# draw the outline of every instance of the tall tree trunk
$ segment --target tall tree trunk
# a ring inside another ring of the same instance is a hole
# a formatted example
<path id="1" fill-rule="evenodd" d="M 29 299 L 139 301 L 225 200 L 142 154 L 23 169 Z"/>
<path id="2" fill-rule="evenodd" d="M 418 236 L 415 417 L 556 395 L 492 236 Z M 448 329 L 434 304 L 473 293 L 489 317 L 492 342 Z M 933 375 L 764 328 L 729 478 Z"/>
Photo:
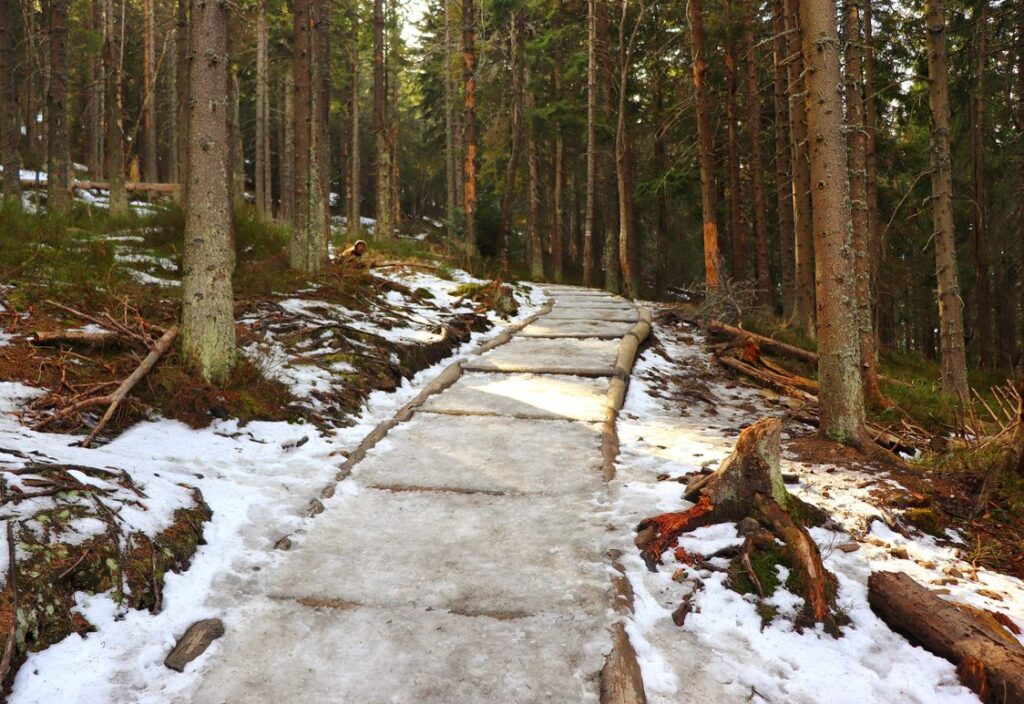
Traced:
<path id="1" fill-rule="evenodd" d="M 1024 133 L 1024 18 L 1018 26 L 1016 35 L 1018 50 L 1017 59 L 1017 87 L 1016 106 L 1018 135 Z M 1015 254 L 1011 249 L 1008 253 L 1009 258 L 1016 255 L 1017 259 L 1015 268 L 1017 281 L 1024 279 L 1024 218 L 1019 218 L 1016 235 L 1019 249 Z M 1014 309 L 1023 312 L 1018 319 L 1019 330 L 1014 329 L 1014 334 L 1024 341 L 1024 286 L 1018 285 L 1017 290 L 1018 295 L 1014 302 Z M 1024 202 L 1024 140 L 1020 140 L 1018 172 L 1019 181 L 1018 202 Z M 1019 367 L 1020 361 L 1014 363 Z"/>
<path id="2" fill-rule="evenodd" d="M 986 1 L 977 2 L 973 18 L 975 25 L 973 43 L 973 73 L 970 97 L 971 145 L 973 197 L 972 212 L 972 237 L 975 271 L 975 334 L 976 348 L 980 367 L 988 369 L 993 367 L 992 310 L 990 279 L 990 261 L 985 170 L 985 112 L 984 75 L 987 68 L 987 30 Z"/>
<path id="3" fill-rule="evenodd" d="M 671 168 L 668 161 L 665 140 L 666 122 L 664 88 L 664 67 L 658 64 L 652 79 L 654 83 L 654 133 L 653 140 L 654 164 L 658 174 L 662 174 L 662 181 L 657 190 L 655 207 L 656 251 L 656 291 L 659 297 L 664 296 L 668 287 L 669 237 L 668 194 L 667 177 Z"/>
<path id="4" fill-rule="evenodd" d="M 704 257 L 706 286 L 710 293 L 720 286 L 720 264 L 716 207 L 717 196 L 714 169 L 714 136 L 711 125 L 710 110 L 710 99 L 706 82 L 707 65 L 705 60 L 703 19 L 700 0 L 689 0 L 687 7 L 688 20 L 691 33 L 691 45 L 696 105 L 702 200 Z"/>
<path id="5" fill-rule="evenodd" d="M 389 180 L 391 191 L 392 225 L 397 233 L 401 228 L 400 170 L 399 151 L 399 135 L 401 124 L 399 108 L 399 93 L 400 83 L 398 50 L 400 45 L 399 25 L 395 12 L 395 2 L 389 3 L 389 42 L 386 57 L 387 82 L 389 98 L 388 141 L 391 169 Z"/>
<path id="6" fill-rule="evenodd" d="M 747 228 L 744 216 L 739 152 L 737 94 L 738 82 L 735 42 L 733 38 L 735 31 L 732 0 L 727 1 L 727 37 L 725 43 L 725 63 L 727 90 L 726 101 L 727 143 L 727 159 L 730 233 L 729 238 L 731 257 L 731 273 L 734 280 L 740 281 L 748 279 L 749 259 Z"/>
<path id="7" fill-rule="evenodd" d="M 759 303 L 766 308 L 771 306 L 773 298 L 773 288 L 771 280 L 766 209 L 763 176 L 763 154 L 761 130 L 761 101 L 758 85 L 754 31 L 754 3 L 744 2 L 743 7 L 745 75 L 746 79 L 746 99 L 748 130 L 751 145 L 750 158 L 750 176 L 752 192 L 752 208 L 756 250 L 755 269 Z"/>
<path id="8" fill-rule="evenodd" d="M 105 0 L 104 46 L 103 51 L 104 74 L 107 82 L 105 102 L 106 116 L 106 129 L 104 163 L 104 172 L 110 184 L 109 199 L 110 214 L 116 217 L 125 215 L 128 211 L 128 202 L 124 182 L 124 136 L 122 120 L 122 77 L 123 69 L 118 52 L 119 36 L 122 30 L 121 18 L 117 15 L 114 0 Z"/>
<path id="9" fill-rule="evenodd" d="M 89 174 L 95 177 L 102 173 L 103 143 L 103 82 L 102 51 L 97 51 L 89 61 L 88 76 L 88 85 L 86 89 L 86 111 L 85 120 L 86 142 L 85 157 Z M 103 25 L 102 0 L 91 0 L 89 26 L 98 36 L 102 35 Z M 5 20 L 0 16 L 0 26 Z"/>
<path id="10" fill-rule="evenodd" d="M 175 44 L 176 62 L 177 106 L 176 104 L 178 131 L 174 134 L 175 146 L 177 153 L 178 172 L 177 177 L 182 189 L 179 197 L 182 207 L 187 207 L 189 124 L 189 67 L 190 63 L 189 36 L 189 0 L 177 0 Z"/>
<path id="11" fill-rule="evenodd" d="M 295 163 L 296 159 L 295 150 L 295 127 L 296 123 L 295 104 L 295 88 L 293 76 L 291 71 L 286 71 L 281 86 L 281 136 L 279 154 L 279 167 L 280 199 L 279 218 L 282 222 L 295 223 Z"/>
<path id="12" fill-rule="evenodd" d="M 560 284 L 563 280 L 564 272 L 564 242 L 565 232 L 564 209 L 564 183 L 565 179 L 564 158 L 564 140 L 559 113 L 554 115 L 554 152 L 553 159 L 554 181 L 552 207 L 552 226 L 550 236 L 551 268 L 553 281 Z M 553 99 L 556 103 L 562 100 L 563 85 L 562 41 L 559 35 L 562 24 L 562 0 L 557 0 L 553 28 L 556 35 L 553 56 Z"/>
<path id="13" fill-rule="evenodd" d="M 255 173 L 254 183 L 257 210 L 265 217 L 270 217 L 272 213 L 272 199 L 270 151 L 270 132 L 268 32 L 266 0 L 259 0 L 257 7 L 256 51 L 255 140 L 255 157 L 254 161 Z"/>
<path id="14" fill-rule="evenodd" d="M 144 181 L 158 182 L 157 145 L 157 100 L 156 96 L 157 66 L 155 40 L 155 23 L 154 0 L 143 0 L 142 6 L 143 12 L 143 134 L 144 141 L 143 166 Z"/>
<path id="15" fill-rule="evenodd" d="M 586 187 L 586 199 L 584 221 L 583 270 L 583 285 L 589 287 L 593 285 L 595 208 L 597 149 L 596 133 L 597 111 L 597 59 L 596 46 L 597 42 L 596 7 L 598 0 L 587 0 L 587 127 L 586 162 L 587 166 Z"/>
<path id="16" fill-rule="evenodd" d="M 856 293 L 857 327 L 859 341 L 860 367 L 864 396 L 871 401 L 879 401 L 881 397 L 878 382 L 876 341 L 873 326 L 873 311 L 871 291 L 871 255 L 869 243 L 869 221 L 866 180 L 866 137 L 864 125 L 863 97 L 861 92 L 862 80 L 862 46 L 860 29 L 859 0 L 845 0 L 845 59 L 847 143 L 849 152 L 849 180 L 853 253 L 855 264 L 854 273 Z"/>
<path id="17" fill-rule="evenodd" d="M 800 14 L 803 25 L 803 53 L 806 64 L 805 78 L 808 132 L 815 135 L 810 151 L 811 181 L 817 186 L 812 190 L 817 276 L 820 430 L 824 436 L 836 441 L 860 445 L 868 440 L 864 428 L 864 399 L 858 368 L 860 359 L 857 326 L 856 282 L 846 274 L 855 268 L 852 237 L 848 162 L 843 127 L 839 49 L 835 0 L 800 0 Z"/>
<path id="18" fill-rule="evenodd" d="M 450 240 L 454 235 L 454 224 L 457 218 L 457 190 L 459 186 L 456 163 L 457 159 L 455 123 L 455 91 L 452 74 L 452 23 L 451 8 L 452 0 L 444 0 L 444 22 L 443 79 L 445 123 L 446 231 Z M 502 241 L 502 246 L 507 246 L 507 241 Z M 506 236 L 504 229 L 501 236 Z M 503 268 L 505 263 L 503 258 Z"/>
<path id="19" fill-rule="evenodd" d="M 229 84 L 229 97 L 231 105 L 231 120 L 230 124 L 231 146 L 231 173 L 232 195 L 236 204 L 241 205 L 245 203 L 245 190 L 246 176 L 243 139 L 241 128 L 240 105 L 241 100 L 239 79 L 236 71 L 232 69 Z"/>
<path id="20" fill-rule="evenodd" d="M 814 233 L 812 227 L 811 176 L 810 178 L 807 108 L 803 97 L 805 89 L 804 70 L 804 59 L 801 46 L 801 19 L 799 15 L 799 0 L 785 0 L 786 8 L 785 14 L 789 56 L 788 71 L 790 98 L 790 129 L 792 140 L 792 157 L 795 239 L 794 257 L 795 277 L 795 289 L 794 310 L 798 327 L 806 337 L 813 340 L 816 334 L 814 317 L 815 295 Z"/>
<path id="21" fill-rule="evenodd" d="M 21 207 L 21 187 L 19 178 L 21 162 L 19 149 L 20 127 L 18 88 L 16 77 L 19 73 L 18 66 L 15 28 L 18 23 L 19 8 L 18 0 L 0 0 L 0 164 L 4 168 L 3 185 L 4 200 Z"/>
<path id="22" fill-rule="evenodd" d="M 330 51 L 330 0 L 313 0 L 311 17 L 312 22 L 311 111 L 312 118 L 311 133 L 309 221 L 310 227 L 306 271 L 317 271 L 328 263 L 330 235 L 330 189 L 329 184 L 330 162 L 330 132 L 329 125 L 331 88 Z"/>
<path id="23" fill-rule="evenodd" d="M 361 182 L 360 115 L 359 95 L 360 91 L 359 34 L 358 13 L 353 13 L 353 24 L 351 76 L 350 143 L 350 164 L 348 202 L 346 217 L 347 233 L 352 240 L 357 239 L 361 233 Z"/>
<path id="24" fill-rule="evenodd" d="M 881 323 L 883 312 L 891 309 L 891 296 L 883 285 L 880 274 L 883 261 L 884 249 L 879 211 L 877 142 L 878 122 L 875 91 L 875 56 L 873 36 L 872 0 L 861 0 L 863 9 L 864 58 L 865 128 L 866 135 L 865 156 L 869 235 L 869 247 L 871 259 L 871 285 L 874 301 L 873 317 L 876 334 L 876 343 L 884 344 Z"/>
<path id="25" fill-rule="evenodd" d="M 630 137 L 627 125 L 628 96 L 627 92 L 635 39 L 642 18 L 637 16 L 633 31 L 627 36 L 626 28 L 628 16 L 629 0 L 621 0 L 621 14 L 619 30 L 619 80 L 615 156 L 619 211 L 619 258 L 622 275 L 622 293 L 630 299 L 639 295 L 638 246 L 634 223 L 634 194 Z"/>
<path id="26" fill-rule="evenodd" d="M 535 281 L 540 281 L 544 278 L 543 237 L 541 230 L 540 155 L 540 147 L 536 132 L 536 118 L 530 114 L 536 105 L 531 88 L 525 88 L 525 112 L 529 114 L 525 119 L 525 127 L 527 147 L 528 177 L 528 216 L 527 220 L 528 248 L 531 278 Z M 524 66 L 524 83 L 529 86 L 530 80 L 529 66 Z"/>
<path id="27" fill-rule="evenodd" d="M 949 116 L 949 75 L 946 52 L 946 37 L 945 0 L 926 0 L 925 12 L 928 46 L 929 103 L 932 122 L 931 148 L 933 224 L 938 292 L 940 355 L 943 390 L 965 402 L 968 397 L 962 299 L 960 289 L 954 228 Z"/>
<path id="28" fill-rule="evenodd" d="M 68 55 L 68 0 L 47 0 L 48 29 L 50 74 L 47 95 L 47 127 L 48 131 L 47 168 L 47 189 L 48 209 L 51 214 L 61 214 L 69 210 L 71 199 L 71 174 L 67 117 Z"/>
<path id="29" fill-rule="evenodd" d="M 187 363 L 207 382 L 220 383 L 230 374 L 236 355 L 231 277 L 234 266 L 232 239 L 231 149 L 229 84 L 228 3 L 193 0 L 190 16 L 191 36 L 196 58 L 190 66 L 189 153 L 189 207 L 186 212 L 183 277 L 182 350 Z"/>
<path id="30" fill-rule="evenodd" d="M 788 318 L 793 314 L 795 302 L 795 235 L 792 170 L 791 165 L 791 147 L 789 101 L 787 88 L 788 76 L 786 68 L 787 52 L 787 41 L 785 33 L 784 0 L 772 0 L 773 11 L 774 53 L 773 60 L 774 72 L 775 156 L 775 178 L 782 292 L 782 306 L 783 316 Z"/>
<path id="31" fill-rule="evenodd" d="M 522 12 L 515 11 L 509 21 L 510 64 L 512 89 L 511 102 L 511 118 L 510 155 L 506 164 L 505 185 L 500 207 L 499 224 L 499 240 L 498 247 L 502 273 L 507 276 L 509 271 L 509 241 L 511 233 L 511 224 L 512 208 L 515 200 L 517 177 L 521 159 L 523 124 L 524 84 L 524 61 L 522 35 Z"/>
<path id="32" fill-rule="evenodd" d="M 374 38 L 374 129 L 376 153 L 376 218 L 375 235 L 380 238 L 389 239 L 393 237 L 394 229 L 392 220 L 391 187 L 390 183 L 391 175 L 390 150 L 388 139 L 386 79 L 384 31 L 385 27 L 384 0 L 374 0 L 373 8 Z"/>
<path id="33" fill-rule="evenodd" d="M 464 190 L 465 239 L 467 255 L 472 258 L 476 256 L 478 249 L 476 237 L 477 169 L 478 154 L 476 112 L 476 64 L 475 41 L 476 30 L 475 19 L 475 0 L 463 0 L 463 30 L 462 41 L 464 97 L 465 101 L 464 120 Z"/>
<path id="34" fill-rule="evenodd" d="M 619 223 L 614 140 L 602 139 L 600 145 L 600 158 L 603 165 L 598 168 L 602 178 L 597 201 L 602 204 L 601 223 L 603 230 L 603 266 L 605 275 L 604 288 L 612 293 L 619 293 L 621 280 L 619 252 Z M 601 62 L 599 70 L 599 111 L 609 125 L 613 117 L 612 90 L 612 80 L 617 73 L 609 40 L 610 32 L 610 23 L 608 15 L 610 0 L 598 0 L 597 32 L 599 39 L 598 55 Z"/>

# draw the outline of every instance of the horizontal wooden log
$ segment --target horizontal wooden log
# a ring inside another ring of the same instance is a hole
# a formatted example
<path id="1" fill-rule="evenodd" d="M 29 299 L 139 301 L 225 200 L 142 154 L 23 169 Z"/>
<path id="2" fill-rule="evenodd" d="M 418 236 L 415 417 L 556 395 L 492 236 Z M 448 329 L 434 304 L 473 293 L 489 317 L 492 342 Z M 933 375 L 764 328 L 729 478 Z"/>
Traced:
<path id="1" fill-rule="evenodd" d="M 140 182 L 129 182 L 124 183 L 125 190 L 131 192 L 146 192 L 176 194 L 180 189 L 180 184 L 174 183 Z M 76 180 L 71 188 L 85 190 L 110 190 L 110 182 L 102 181 L 88 181 Z M 38 180 L 34 178 L 21 178 L 21 187 L 26 188 L 44 187 L 47 182 L 45 178 Z"/>
<path id="2" fill-rule="evenodd" d="M 46 345 L 61 344 L 99 346 L 120 342 L 120 337 L 118 333 L 106 330 L 98 331 L 62 330 L 58 331 L 35 331 L 30 339 L 33 344 Z"/>
<path id="3" fill-rule="evenodd" d="M 993 625 L 944 600 L 903 573 L 875 572 L 868 579 L 868 595 L 871 608 L 891 628 L 927 650 L 956 664 L 961 681 L 985 702 L 992 704 L 1007 704 L 1024 702 L 1024 647 L 1004 633 L 993 631 Z"/>
<path id="4" fill-rule="evenodd" d="M 818 355 L 813 352 L 767 337 L 718 321 L 713 320 L 706 323 L 709 332 L 735 339 L 751 339 L 762 349 L 775 354 L 799 360 L 816 366 L 818 362 Z"/>

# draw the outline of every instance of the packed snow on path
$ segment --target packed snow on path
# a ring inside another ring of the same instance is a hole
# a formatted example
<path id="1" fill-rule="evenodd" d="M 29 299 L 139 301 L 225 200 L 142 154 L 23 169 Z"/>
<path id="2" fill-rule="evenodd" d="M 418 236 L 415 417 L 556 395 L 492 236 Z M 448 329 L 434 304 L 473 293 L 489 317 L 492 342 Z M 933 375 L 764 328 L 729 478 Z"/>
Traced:
<path id="1" fill-rule="evenodd" d="M 930 536 L 904 537 L 871 518 L 880 514 L 869 502 L 868 483 L 890 480 L 855 468 L 804 465 L 784 456 L 782 471 L 799 475 L 800 485 L 789 490 L 830 512 L 846 532 L 812 529 L 826 566 L 839 580 L 838 603 L 853 621 L 838 640 L 817 629 L 797 633 L 786 615 L 797 612 L 803 600 L 780 587 L 770 600 L 781 614 L 764 628 L 752 597 L 740 595 L 725 586 L 726 573 L 679 564 L 670 550 L 656 574 L 648 571 L 631 540 L 634 526 L 645 517 L 685 508 L 682 483 L 663 479 L 695 472 L 705 465 L 715 466 L 730 453 L 739 429 L 767 415 L 782 415 L 766 394 L 720 378 L 697 333 L 663 328 L 656 330 L 666 356 L 650 348 L 638 360 L 618 426 L 621 445 L 618 477 L 613 487 L 617 523 L 621 529 L 623 561 L 635 593 L 636 611 L 626 629 L 638 654 L 650 704 L 667 704 L 681 701 L 768 702 L 783 704 L 907 702 L 921 704 L 977 704 L 977 697 L 960 685 L 953 664 L 907 642 L 873 614 L 867 602 L 867 577 L 875 570 L 901 570 L 935 590 L 941 585 L 952 598 L 980 608 L 997 609 L 1024 624 L 1024 583 L 1014 578 L 973 567 Z M 679 539 L 688 552 L 709 555 L 725 547 L 742 543 L 734 523 L 701 528 Z M 693 608 L 681 628 L 672 623 L 672 613 L 691 592 Z M 848 554 L 835 547 L 856 538 L 862 547 Z M 675 388 L 663 389 L 664 377 L 676 376 Z M 724 568 L 728 561 L 717 557 L 712 563 Z M 692 393 L 674 393 L 687 386 Z"/>
<path id="2" fill-rule="evenodd" d="M 97 630 L 83 637 L 74 635 L 42 652 L 32 654 L 17 675 L 9 701 L 16 704 L 42 703 L 163 702 L 194 687 L 194 673 L 217 649 L 217 643 L 182 675 L 163 667 L 163 660 L 188 625 L 202 618 L 221 617 L 227 621 L 244 607 L 240 598 L 224 604 L 227 587 L 275 564 L 283 554 L 273 549 L 275 541 L 307 525 L 307 505 L 332 481 L 343 458 L 380 422 L 390 417 L 442 369 L 506 327 L 536 312 L 545 298 L 537 288 L 528 287 L 520 296 L 519 316 L 505 322 L 491 314 L 495 327 L 486 334 L 476 333 L 450 357 L 406 380 L 395 393 L 373 392 L 352 426 L 321 434 L 313 425 L 255 421 L 243 426 L 234 420 L 217 420 L 207 429 L 193 430 L 178 422 L 164 419 L 138 424 L 108 444 L 92 450 L 74 446 L 82 437 L 35 432 L 19 424 L 11 414 L 40 391 L 18 383 L 0 383 L 0 449 L 0 465 L 13 468 L 25 464 L 15 453 L 37 453 L 55 462 L 128 471 L 145 492 L 144 507 L 127 516 L 128 524 L 152 537 L 169 524 L 174 510 L 192 501 L 182 484 L 199 487 L 214 516 L 204 529 L 205 540 L 185 574 L 167 574 L 160 614 L 119 608 L 111 594 L 75 595 L 80 612 Z M 434 291 L 442 304 L 459 283 L 419 274 L 393 273 L 398 281 L 415 276 L 418 285 Z M 308 391 L 310 380 L 300 374 L 289 380 L 297 395 Z M 301 365 L 298 358 L 278 360 L 284 366 Z M 102 526 L 79 526 L 84 535 Z"/>

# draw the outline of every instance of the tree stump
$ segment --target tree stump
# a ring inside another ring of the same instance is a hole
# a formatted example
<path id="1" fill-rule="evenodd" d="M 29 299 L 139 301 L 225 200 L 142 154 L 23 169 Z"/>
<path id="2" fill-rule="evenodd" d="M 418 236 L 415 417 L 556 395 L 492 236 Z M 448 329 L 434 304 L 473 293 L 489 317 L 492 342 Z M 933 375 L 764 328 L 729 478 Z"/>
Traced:
<path id="1" fill-rule="evenodd" d="M 820 522 L 824 515 L 820 510 L 801 501 L 787 492 L 780 468 L 781 440 L 781 421 L 771 418 L 756 422 L 741 433 L 732 454 L 724 460 L 716 471 L 689 484 L 683 498 L 696 503 L 691 508 L 646 519 L 638 525 L 636 542 L 649 569 L 656 570 L 663 553 L 674 546 L 682 533 L 713 524 L 751 519 L 766 530 L 758 532 L 756 539 L 745 542 L 742 558 L 743 564 L 758 592 L 762 589 L 750 566 L 749 551 L 760 544 L 773 543 L 776 538 L 784 544 L 783 555 L 795 574 L 805 605 L 800 620 L 807 623 L 823 623 L 828 633 L 839 634 L 834 611 L 836 580 L 823 566 L 819 550 L 804 526 L 809 522 Z"/>

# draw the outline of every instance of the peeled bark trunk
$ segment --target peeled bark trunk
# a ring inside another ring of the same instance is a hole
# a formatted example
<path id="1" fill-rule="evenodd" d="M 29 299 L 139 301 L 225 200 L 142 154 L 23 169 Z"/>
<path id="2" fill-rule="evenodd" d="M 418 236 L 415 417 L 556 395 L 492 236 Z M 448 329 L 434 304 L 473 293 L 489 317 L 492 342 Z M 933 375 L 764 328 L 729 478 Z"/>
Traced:
<path id="1" fill-rule="evenodd" d="M 782 315 L 787 318 L 793 314 L 795 302 L 795 236 L 792 170 L 789 102 L 787 89 L 788 77 L 785 62 L 787 58 L 787 43 L 785 33 L 784 0 L 773 0 L 773 31 L 775 35 L 773 56 L 774 76 L 775 152 L 775 178 L 782 292 Z"/>
<path id="2" fill-rule="evenodd" d="M 229 375 L 235 360 L 235 327 L 231 278 L 234 262 L 232 239 L 231 149 L 229 84 L 230 80 L 228 41 L 228 7 L 226 3 L 192 1 L 190 21 L 191 36 L 196 58 L 190 66 L 189 151 L 189 207 L 186 213 L 183 277 L 182 350 L 185 358 L 205 382 L 220 383 Z"/>
<path id="3" fill-rule="evenodd" d="M 807 108 L 804 98 L 805 86 L 799 10 L 799 0 L 785 0 L 785 14 L 789 57 L 788 72 L 790 96 L 789 104 L 792 145 L 792 157 L 795 241 L 794 257 L 795 285 L 794 311 L 799 329 L 809 339 L 814 339 L 816 335 L 814 315 L 815 295 L 814 233 L 812 227 L 811 181 L 809 159 Z"/>
<path id="4" fill-rule="evenodd" d="M 729 218 L 730 227 L 729 238 L 731 257 L 731 272 L 733 280 L 744 281 L 749 278 L 749 253 L 746 221 L 743 212 L 743 198 L 740 171 L 737 98 L 738 84 L 735 43 L 731 37 L 733 20 L 732 13 L 732 1 L 728 0 L 727 7 L 728 37 L 725 44 L 727 154 Z"/>
<path id="5" fill-rule="evenodd" d="M 392 217 L 391 188 L 390 184 L 391 172 L 391 157 L 387 134 L 388 128 L 386 116 L 386 97 L 384 47 L 384 28 L 385 24 L 383 0 L 374 0 L 373 11 L 374 35 L 374 131 L 376 154 L 376 217 L 375 236 L 385 239 L 393 238 L 394 231 Z"/>
<path id="6" fill-rule="evenodd" d="M 689 0 L 687 7 L 688 20 L 691 32 L 692 69 L 696 98 L 697 124 L 702 200 L 704 260 L 706 286 L 710 292 L 720 286 L 720 266 L 716 204 L 717 199 L 714 170 L 714 140 L 710 117 L 710 100 L 706 83 L 707 64 L 705 60 L 703 19 L 700 0 Z"/>
<path id="7" fill-rule="evenodd" d="M 0 0 L 0 164 L 4 168 L 3 185 L 3 198 L 21 207 L 21 188 L 19 175 L 21 163 L 19 150 L 20 130 L 18 87 L 16 80 L 18 63 L 15 42 L 15 27 L 18 22 L 19 8 L 17 0 Z"/>
<path id="8" fill-rule="evenodd" d="M 860 378 L 856 282 L 847 274 L 856 267 L 851 226 L 849 172 L 840 93 L 839 42 L 835 19 L 836 9 L 834 0 L 799 0 L 806 75 L 808 133 L 815 135 L 810 151 L 811 182 L 815 184 L 812 206 L 816 261 L 818 326 L 820 433 L 835 441 L 860 445 L 865 439 L 863 390 Z"/>
<path id="9" fill-rule="evenodd" d="M 971 142 L 973 199 L 972 210 L 972 238 L 975 274 L 974 290 L 975 316 L 975 333 L 972 340 L 976 342 L 976 350 L 980 366 L 987 369 L 993 367 L 992 310 L 990 279 L 990 261 L 985 170 L 985 111 L 984 76 L 987 69 L 987 20 L 984 3 L 979 3 L 972 19 L 975 25 L 973 47 L 973 73 L 970 94 Z"/>
<path id="10" fill-rule="evenodd" d="M 463 65 L 463 80 L 465 97 L 464 124 L 464 192 L 463 207 L 465 218 L 465 240 L 467 256 L 475 258 L 478 248 L 476 236 L 477 168 L 478 154 L 476 112 L 476 65 L 475 42 L 476 29 L 475 20 L 475 0 L 463 0 L 463 28 L 462 43 Z"/>
<path id="11" fill-rule="evenodd" d="M 48 209 L 51 214 L 62 214 L 70 207 L 71 199 L 70 181 L 71 175 L 67 116 L 68 54 L 68 0 L 46 0 L 50 72 L 47 94 L 47 128 L 48 132 L 47 149 L 47 193 Z"/>
<path id="12" fill-rule="evenodd" d="M 583 285 L 588 287 L 593 285 L 595 208 L 597 149 L 596 133 L 597 103 L 596 6 L 598 0 L 587 0 L 587 56 L 587 127 L 586 160 L 587 167 L 585 212 L 584 219 L 583 271 Z"/>
<path id="13" fill-rule="evenodd" d="M 153 0 L 143 0 L 142 6 L 143 16 L 143 175 L 145 182 L 158 182 L 157 153 L 157 100 L 156 96 L 157 66 L 155 40 L 155 21 Z"/>
<path id="14" fill-rule="evenodd" d="M 960 290 L 954 227 L 949 115 L 949 75 L 946 53 L 945 27 L 945 0 L 926 0 L 925 15 L 928 44 L 928 65 L 930 82 L 929 103 L 932 120 L 931 146 L 933 227 L 934 234 L 938 291 L 940 356 L 943 390 L 964 402 L 969 398 L 966 371 L 966 358 L 963 319 L 963 302 Z"/>
<path id="15" fill-rule="evenodd" d="M 773 298 L 773 286 L 771 280 L 766 210 L 763 177 L 763 155 L 761 129 L 761 99 L 759 93 L 756 60 L 756 50 L 754 38 L 754 3 L 743 3 L 744 49 L 746 84 L 746 99 L 748 130 L 750 142 L 750 175 L 752 195 L 751 207 L 753 214 L 754 238 L 756 247 L 755 270 L 759 304 L 767 309 L 771 306 Z"/>
<path id="16" fill-rule="evenodd" d="M 859 341 L 860 369 L 865 397 L 871 401 L 881 401 L 878 380 L 876 342 L 873 326 L 873 311 L 871 289 L 871 260 L 866 178 L 866 136 L 864 126 L 863 97 L 861 93 L 862 77 L 862 49 L 858 0 L 845 0 L 845 43 L 847 144 L 849 152 L 849 171 L 851 218 L 857 312 L 856 316 Z"/>

